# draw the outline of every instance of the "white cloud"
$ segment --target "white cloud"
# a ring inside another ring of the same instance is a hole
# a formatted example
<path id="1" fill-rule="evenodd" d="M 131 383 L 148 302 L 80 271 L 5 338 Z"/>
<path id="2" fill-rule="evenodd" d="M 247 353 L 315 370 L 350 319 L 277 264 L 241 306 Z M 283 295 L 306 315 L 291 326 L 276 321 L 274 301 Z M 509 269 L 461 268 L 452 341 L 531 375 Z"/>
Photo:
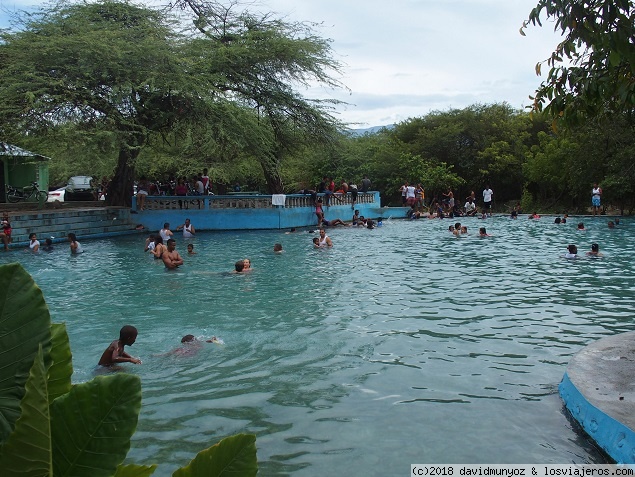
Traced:
<path id="1" fill-rule="evenodd" d="M 536 0 L 398 0 L 390 4 L 377 0 L 323 0 L 317 1 L 267 0 L 266 5 L 276 12 L 289 15 L 290 19 L 323 22 L 322 35 L 333 39 L 332 47 L 338 58 L 345 62 L 343 81 L 353 92 L 350 96 L 336 94 L 337 98 L 355 104 L 341 109 L 341 119 L 371 126 L 423 115 L 432 110 L 459 108 L 475 103 L 507 102 L 519 109 L 530 102 L 528 98 L 541 82 L 534 72 L 535 64 L 547 58 L 559 40 L 548 24 L 542 28 L 530 28 L 524 38 L 518 31 L 535 4 Z"/>
<path id="2" fill-rule="evenodd" d="M 307 91 L 307 97 L 335 98 L 352 104 L 338 106 L 339 118 L 365 127 L 386 124 L 425 114 L 431 111 L 464 107 L 476 103 L 507 102 L 518 109 L 530 103 L 528 98 L 540 83 L 541 78 L 535 75 L 535 64 L 547 58 L 560 40 L 550 25 L 529 28 L 525 37 L 519 35 L 519 29 L 538 0 L 397 0 L 390 3 L 380 0 L 259 0 L 258 9 L 272 11 L 293 21 L 308 21 L 320 24 L 317 33 L 332 40 L 332 48 L 336 58 L 343 63 L 341 80 L 351 91 L 333 91 L 315 87 Z M 29 0 L 0 0 L 0 7 L 5 10 L 26 8 L 40 2 Z M 7 16 L 0 11 L 0 26 L 6 25 Z"/>

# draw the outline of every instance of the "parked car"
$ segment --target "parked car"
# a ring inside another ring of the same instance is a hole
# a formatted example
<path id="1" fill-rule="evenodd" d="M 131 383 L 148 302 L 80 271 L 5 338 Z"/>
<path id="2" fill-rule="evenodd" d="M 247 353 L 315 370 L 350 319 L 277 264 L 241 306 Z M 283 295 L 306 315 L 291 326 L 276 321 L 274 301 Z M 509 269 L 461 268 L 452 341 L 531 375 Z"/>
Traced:
<path id="1" fill-rule="evenodd" d="M 47 202 L 53 202 L 57 201 L 61 202 L 70 201 L 91 201 L 95 200 L 96 191 L 92 184 L 92 177 L 88 176 L 72 176 L 69 180 L 66 186 L 50 191 Z M 105 196 L 101 196 L 99 200 L 105 200 Z"/>
<path id="2" fill-rule="evenodd" d="M 93 185 L 91 176 L 72 176 L 69 180 L 66 186 L 66 190 L 64 200 L 67 201 L 91 201 L 95 200 L 96 194 L 96 190 Z"/>

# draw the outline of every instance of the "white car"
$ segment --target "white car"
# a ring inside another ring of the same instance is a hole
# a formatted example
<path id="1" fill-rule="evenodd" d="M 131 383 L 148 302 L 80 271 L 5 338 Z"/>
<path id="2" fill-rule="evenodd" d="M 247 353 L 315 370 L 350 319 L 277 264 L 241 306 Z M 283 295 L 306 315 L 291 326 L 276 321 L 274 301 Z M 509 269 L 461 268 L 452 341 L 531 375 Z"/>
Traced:
<path id="1" fill-rule="evenodd" d="M 61 202 L 70 201 L 90 201 L 94 200 L 94 190 L 91 184 L 92 177 L 88 176 L 72 176 L 69 180 L 66 186 L 49 192 L 47 202 L 53 202 L 57 201 Z M 105 200 L 105 196 L 101 195 L 100 200 Z"/>
<path id="2" fill-rule="evenodd" d="M 47 202 L 53 202 L 57 201 L 64 202 L 65 195 L 66 191 L 66 187 L 63 187 L 58 189 L 51 191 L 48 192 L 48 197 Z"/>

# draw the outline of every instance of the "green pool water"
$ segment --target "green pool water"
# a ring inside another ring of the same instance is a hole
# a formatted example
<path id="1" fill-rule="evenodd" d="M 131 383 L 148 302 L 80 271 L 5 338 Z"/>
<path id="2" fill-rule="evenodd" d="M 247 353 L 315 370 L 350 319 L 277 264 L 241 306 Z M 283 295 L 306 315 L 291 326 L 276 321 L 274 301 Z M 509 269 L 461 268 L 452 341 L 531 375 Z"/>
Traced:
<path id="1" fill-rule="evenodd" d="M 72 346 L 76 383 L 92 378 L 99 356 L 125 323 L 137 326 L 140 336 L 128 352 L 143 359 L 143 365 L 127 365 L 125 370 L 142 378 L 143 406 L 128 461 L 144 464 L 159 463 L 155 476 L 167 476 L 205 447 L 239 431 L 256 433 L 260 475 L 407 475 L 413 463 L 596 463 L 604 459 L 568 419 L 556 390 L 571 355 L 601 336 L 635 330 L 632 312 L 635 283 L 632 246 L 634 228 L 628 223 L 609 231 L 605 219 L 584 219 L 588 231 L 577 232 L 574 219 L 559 227 L 546 218 L 536 221 L 496 217 L 486 220 L 462 219 L 471 234 L 458 240 L 446 231 L 452 220 L 388 221 L 375 230 L 338 227 L 328 231 L 336 246 L 329 250 L 313 250 L 310 233 L 257 232 L 201 233 L 193 240 L 198 255 L 185 256 L 185 241 L 179 237 L 178 248 L 187 263 L 174 273 L 143 253 L 144 238 L 137 236 L 81 242 L 86 253 L 72 257 L 61 243 L 54 252 L 35 254 L 19 250 L 0 254 L 0 263 L 20 261 L 42 289 L 55 322 L 66 322 Z M 225 345 L 205 344 L 194 356 L 162 355 L 178 347 L 183 334 L 221 338 Z M 567 243 L 576 243 L 582 254 L 598 241 L 604 258 L 563 259 Z M 237 258 L 251 258 L 254 271 L 245 275 L 228 274 Z M 477 238 L 479 226 L 486 226 L 492 238 Z M 275 242 L 283 243 L 283 255 L 271 252 Z"/>

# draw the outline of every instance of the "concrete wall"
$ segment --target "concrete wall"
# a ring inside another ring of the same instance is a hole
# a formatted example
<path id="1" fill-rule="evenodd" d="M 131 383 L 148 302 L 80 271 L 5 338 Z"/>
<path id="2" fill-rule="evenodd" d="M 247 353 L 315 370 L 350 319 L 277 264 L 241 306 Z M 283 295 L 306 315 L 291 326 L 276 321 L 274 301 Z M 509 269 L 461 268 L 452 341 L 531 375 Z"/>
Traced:
<path id="1" fill-rule="evenodd" d="M 167 221 L 174 230 L 189 217 L 196 230 L 234 230 L 289 229 L 293 227 L 316 227 L 317 220 L 311 196 L 297 195 L 287 196 L 284 206 L 272 206 L 271 196 L 234 195 L 177 198 L 164 196 L 150 197 L 146 201 L 147 210 L 136 211 L 136 202 L 131 209 L 119 207 L 78 207 L 62 210 L 18 210 L 28 204 L 11 204 L 10 215 L 13 241 L 11 247 L 27 246 L 29 234 L 36 233 L 41 242 L 48 237 L 54 237 L 54 242 L 65 241 L 68 233 L 73 232 L 79 239 L 103 237 L 160 230 Z M 380 208 L 379 192 L 364 194 L 359 202 L 352 204 L 350 197 L 344 197 L 340 201 L 334 200 L 329 207 L 324 206 L 325 218 L 331 220 L 339 218 L 349 223 L 355 210 L 360 210 L 360 215 L 370 218 L 404 218 L 408 208 Z"/>
<path id="2" fill-rule="evenodd" d="M 183 224 L 186 218 L 190 219 L 196 230 L 237 230 L 286 229 L 294 227 L 314 227 L 318 224 L 313 203 L 310 195 L 295 194 L 286 196 L 285 206 L 272 206 L 271 196 L 237 194 L 230 196 L 190 196 L 179 198 L 171 196 L 148 196 L 145 200 L 145 210 L 141 211 L 137 206 L 136 197 L 132 207 L 136 212 L 134 220 L 153 231 L 161 229 L 166 221 L 173 230 L 179 225 Z M 326 220 L 340 219 L 347 222 L 351 220 L 354 210 L 359 210 L 361 215 L 367 218 L 390 217 L 401 218 L 405 217 L 406 208 L 381 208 L 379 192 L 371 192 L 360 196 L 358 202 L 353 206 L 350 195 L 338 199 L 331 199 L 331 205 L 323 207 Z"/>

